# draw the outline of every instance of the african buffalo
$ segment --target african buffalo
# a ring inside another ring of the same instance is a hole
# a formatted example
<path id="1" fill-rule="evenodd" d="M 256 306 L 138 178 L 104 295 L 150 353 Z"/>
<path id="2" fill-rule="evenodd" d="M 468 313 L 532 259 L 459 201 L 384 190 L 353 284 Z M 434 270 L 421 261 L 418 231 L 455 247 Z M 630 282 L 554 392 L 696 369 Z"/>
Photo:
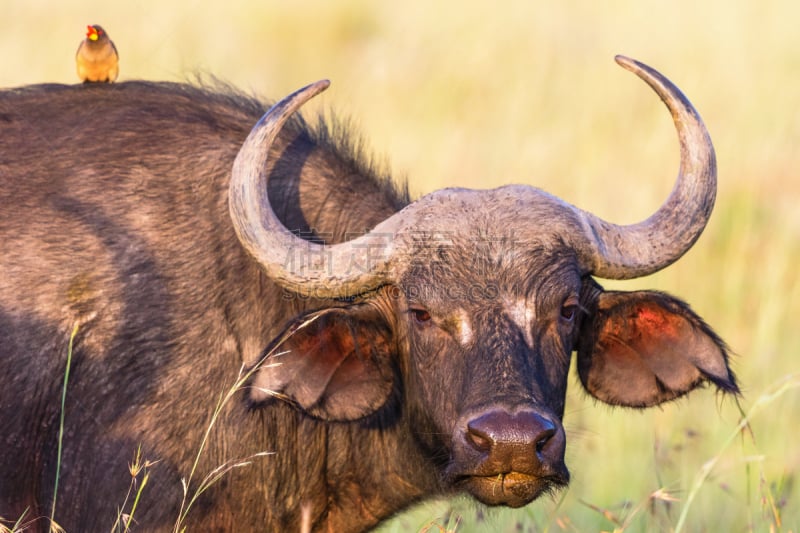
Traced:
<path id="1" fill-rule="evenodd" d="M 178 519 L 186 481 L 190 498 L 206 476 L 221 475 L 193 504 L 183 524 L 191 531 L 298 531 L 303 515 L 315 531 L 361 531 L 428 496 L 466 492 L 488 505 L 521 506 L 568 483 L 563 418 L 569 364 L 573 350 L 581 382 L 591 396 L 614 405 L 646 407 L 677 398 L 707 381 L 728 392 L 738 391 L 723 341 L 683 302 L 660 292 L 605 292 L 592 278 L 629 279 L 658 271 L 679 258 L 698 239 L 712 211 L 716 188 L 715 154 L 707 131 L 693 107 L 675 86 L 653 69 L 624 57 L 617 60 L 658 92 L 673 116 L 681 147 L 680 175 L 668 200 L 647 220 L 630 226 L 613 225 L 527 184 L 488 190 L 445 189 L 410 202 L 406 189 L 368 164 L 346 132 L 322 122 L 312 127 L 294 113 L 328 83 L 311 84 L 274 105 L 250 131 L 265 109 L 262 103 L 228 88 L 134 81 L 105 86 L 40 85 L 0 91 L 0 516 L 14 520 L 22 514 L 33 530 L 47 530 L 58 475 L 54 520 L 70 532 L 108 531 L 117 518 L 132 480 L 128 464 L 137 448 L 152 465 L 131 525 L 138 531 L 170 531 Z M 212 424 L 216 405 L 239 376 L 247 377 Z M 71 356 L 61 438 L 59 432 L 68 352 Z"/>

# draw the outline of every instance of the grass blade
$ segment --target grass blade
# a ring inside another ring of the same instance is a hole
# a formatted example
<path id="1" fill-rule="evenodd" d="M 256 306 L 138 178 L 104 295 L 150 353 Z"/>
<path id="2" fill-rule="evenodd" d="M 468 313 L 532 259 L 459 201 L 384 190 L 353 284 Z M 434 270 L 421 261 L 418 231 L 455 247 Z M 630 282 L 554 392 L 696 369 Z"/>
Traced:
<path id="1" fill-rule="evenodd" d="M 695 477 L 683 507 L 677 524 L 673 533 L 681 533 L 686 523 L 692 503 L 724 452 L 741 433 L 749 428 L 750 421 L 758 413 L 784 394 L 789 391 L 800 387 L 800 375 L 791 375 L 777 382 L 772 391 L 767 391 L 758 398 L 749 411 L 740 421 L 736 428 L 725 441 L 716 455 L 705 462 Z"/>
<path id="2" fill-rule="evenodd" d="M 67 354 L 67 359 L 62 390 L 61 407 L 58 438 L 56 471 L 50 520 L 51 527 L 55 523 L 54 518 L 56 509 L 58 489 L 60 474 L 65 415 L 66 394 L 68 385 L 74 341 L 79 329 L 77 322 L 74 326 L 69 339 Z"/>

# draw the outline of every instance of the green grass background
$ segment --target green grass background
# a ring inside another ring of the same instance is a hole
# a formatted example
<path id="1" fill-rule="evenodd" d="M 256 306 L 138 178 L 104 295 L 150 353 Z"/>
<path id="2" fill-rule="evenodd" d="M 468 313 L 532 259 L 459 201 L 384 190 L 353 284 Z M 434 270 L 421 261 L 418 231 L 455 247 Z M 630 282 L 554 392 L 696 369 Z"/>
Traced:
<path id="1" fill-rule="evenodd" d="M 266 97 L 277 98 L 316 78 L 331 78 L 332 86 L 310 109 L 332 108 L 354 120 L 378 156 L 388 160 L 398 177 L 408 176 L 415 195 L 448 186 L 487 188 L 517 181 L 538 186 L 617 223 L 632 223 L 649 215 L 670 192 L 677 169 L 678 147 L 669 115 L 646 85 L 614 64 L 612 56 L 621 52 L 658 68 L 684 90 L 703 116 L 718 150 L 719 194 L 714 214 L 698 245 L 676 264 L 655 276 L 609 286 L 626 289 L 657 288 L 686 298 L 737 352 L 734 364 L 744 390 L 743 409 L 764 406 L 752 416 L 752 435 L 735 436 L 740 415 L 735 403 L 706 390 L 663 408 L 640 412 L 611 409 L 588 400 L 573 380 L 565 420 L 573 480 L 567 492 L 519 510 L 486 510 L 466 500 L 432 502 L 387 524 L 384 530 L 535 531 L 671 531 L 688 505 L 684 531 L 797 531 L 800 524 L 797 490 L 800 418 L 800 274 L 800 3 L 789 1 L 562 1 L 558 2 L 370 1 L 159 1 L 3 0 L 0 4 L 0 86 L 76 81 L 73 56 L 88 23 L 103 24 L 120 49 L 120 80 L 137 78 L 183 80 L 201 71 Z M 705 479 L 697 477 L 710 460 L 716 461 Z"/>

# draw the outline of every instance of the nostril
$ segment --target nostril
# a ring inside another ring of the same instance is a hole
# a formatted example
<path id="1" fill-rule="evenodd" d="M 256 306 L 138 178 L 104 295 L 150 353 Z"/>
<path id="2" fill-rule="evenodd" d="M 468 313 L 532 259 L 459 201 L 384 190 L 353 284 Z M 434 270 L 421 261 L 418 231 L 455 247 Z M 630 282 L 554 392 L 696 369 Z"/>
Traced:
<path id="1" fill-rule="evenodd" d="M 467 441 L 477 450 L 483 452 L 487 452 L 491 450 L 494 441 L 490 435 L 483 431 L 475 427 L 471 424 L 469 424 L 467 430 L 467 435 L 466 433 Z"/>
<path id="2" fill-rule="evenodd" d="M 542 452 L 546 445 L 550 442 L 552 438 L 556 433 L 555 428 L 544 430 L 539 436 L 538 434 L 535 444 L 537 454 Z"/>

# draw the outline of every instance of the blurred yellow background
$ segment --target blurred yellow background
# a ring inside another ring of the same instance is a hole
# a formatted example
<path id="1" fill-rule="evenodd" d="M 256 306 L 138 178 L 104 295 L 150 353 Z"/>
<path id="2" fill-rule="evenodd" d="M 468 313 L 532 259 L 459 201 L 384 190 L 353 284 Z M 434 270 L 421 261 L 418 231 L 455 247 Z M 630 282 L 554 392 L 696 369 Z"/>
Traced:
<path id="1" fill-rule="evenodd" d="M 0 14 L 0 87 L 45 82 L 76 83 L 74 54 L 88 24 L 103 24 L 120 51 L 120 81 L 139 78 L 183 81 L 207 73 L 269 99 L 279 98 L 310 81 L 329 77 L 333 85 L 312 108 L 333 110 L 355 122 L 378 158 L 387 160 L 399 178 L 407 176 L 415 196 L 446 186 L 485 188 L 515 182 L 539 186 L 609 220 L 628 224 L 651 214 L 670 191 L 678 165 L 678 148 L 670 117 L 651 90 L 612 61 L 618 52 L 651 64 L 680 86 L 702 114 L 717 148 L 720 181 L 717 207 L 706 232 L 689 254 L 664 272 L 642 280 L 607 285 L 625 289 L 656 288 L 684 297 L 731 345 L 744 394 L 743 410 L 753 410 L 753 434 L 734 438 L 740 414 L 733 402 L 703 390 L 662 409 L 645 412 L 615 411 L 587 400 L 573 381 L 565 421 L 573 480 L 569 492 L 518 510 L 485 512 L 466 501 L 430 504 L 385 526 L 388 532 L 444 527 L 464 531 L 537 530 L 568 531 L 627 530 L 743 531 L 798 530 L 800 515 L 795 487 L 800 455 L 794 436 L 800 422 L 800 114 L 800 4 L 788 1 L 563 1 L 559 2 L 369 1 L 161 1 L 2 0 Z M 697 475 L 713 460 L 707 478 Z"/>

